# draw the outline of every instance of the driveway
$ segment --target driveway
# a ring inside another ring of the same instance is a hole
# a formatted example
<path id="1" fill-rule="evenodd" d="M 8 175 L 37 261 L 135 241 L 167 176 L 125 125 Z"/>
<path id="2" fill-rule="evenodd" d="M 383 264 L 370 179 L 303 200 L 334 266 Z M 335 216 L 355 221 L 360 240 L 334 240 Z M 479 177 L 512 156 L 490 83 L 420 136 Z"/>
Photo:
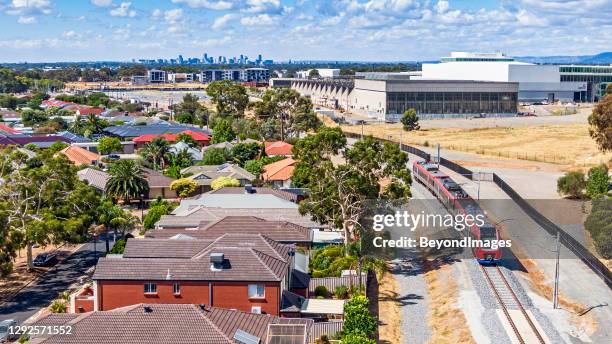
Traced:
<path id="1" fill-rule="evenodd" d="M 99 239 L 95 245 L 96 253 L 94 255 L 94 242 L 86 243 L 65 260 L 50 271 L 44 276 L 19 292 L 12 300 L 4 304 L 0 309 L 0 321 L 7 319 L 15 319 L 19 325 L 36 313 L 42 308 L 47 307 L 62 292 L 68 289 L 73 283 L 77 283 L 80 277 L 84 275 L 86 271 L 96 264 L 98 258 L 104 255 L 105 244 L 103 239 Z"/>

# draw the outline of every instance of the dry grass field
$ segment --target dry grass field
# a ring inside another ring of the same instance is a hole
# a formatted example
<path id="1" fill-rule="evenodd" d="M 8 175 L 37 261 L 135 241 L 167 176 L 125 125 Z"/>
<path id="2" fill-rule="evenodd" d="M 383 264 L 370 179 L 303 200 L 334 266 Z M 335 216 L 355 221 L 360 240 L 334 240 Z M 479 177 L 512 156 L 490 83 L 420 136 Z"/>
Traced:
<path id="1" fill-rule="evenodd" d="M 570 168 L 582 168 L 608 162 L 612 158 L 612 154 L 603 154 L 599 152 L 596 145 L 589 135 L 587 124 L 570 124 L 505 127 L 473 128 L 468 129 L 460 128 L 431 128 L 410 132 L 404 132 L 400 124 L 373 124 L 363 126 L 364 135 L 371 134 L 377 137 L 391 139 L 397 141 L 401 139 L 403 143 L 425 146 L 434 146 L 439 143 L 442 148 L 491 156 L 545 162 L 566 165 Z M 361 133 L 363 127 L 359 126 L 342 125 L 342 129 L 347 132 Z"/>

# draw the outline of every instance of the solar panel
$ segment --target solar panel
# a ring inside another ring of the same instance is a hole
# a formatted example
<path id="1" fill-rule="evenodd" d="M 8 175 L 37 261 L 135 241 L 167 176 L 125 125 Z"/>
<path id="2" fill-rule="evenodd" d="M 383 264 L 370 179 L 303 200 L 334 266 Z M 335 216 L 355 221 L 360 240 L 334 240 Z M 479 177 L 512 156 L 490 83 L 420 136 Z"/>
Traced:
<path id="1" fill-rule="evenodd" d="M 239 343 L 248 344 L 259 344 L 260 342 L 260 338 L 253 335 L 242 330 L 238 329 L 237 329 L 234 335 L 233 339 L 239 342 Z"/>
<path id="2" fill-rule="evenodd" d="M 306 342 L 306 324 L 269 324 L 268 329 L 267 344 L 302 344 Z"/>

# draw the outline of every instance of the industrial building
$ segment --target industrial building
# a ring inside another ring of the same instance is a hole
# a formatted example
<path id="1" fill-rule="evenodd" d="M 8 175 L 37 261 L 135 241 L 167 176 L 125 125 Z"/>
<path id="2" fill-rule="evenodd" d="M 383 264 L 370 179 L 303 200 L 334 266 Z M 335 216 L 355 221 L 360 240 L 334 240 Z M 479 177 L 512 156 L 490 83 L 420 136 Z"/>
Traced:
<path id="1" fill-rule="evenodd" d="M 221 69 L 205 70 L 200 73 L 200 82 L 210 82 L 220 80 L 226 80 L 246 82 L 268 82 L 270 75 L 269 69 L 263 68 L 247 68 L 245 69 Z"/>
<path id="2" fill-rule="evenodd" d="M 422 65 L 421 79 L 496 81 L 497 82 L 519 82 L 518 100 L 522 102 L 538 102 L 542 101 L 553 102 L 559 100 L 565 102 L 594 102 L 603 96 L 606 86 L 612 82 L 612 66 L 574 65 L 542 65 L 520 62 L 501 53 L 475 53 L 453 52 L 450 57 L 442 57 L 440 63 L 426 63 Z"/>
<path id="3" fill-rule="evenodd" d="M 147 81 L 150 83 L 166 83 L 167 81 L 167 75 L 166 71 L 160 70 L 149 70 L 147 73 Z"/>
<path id="4" fill-rule="evenodd" d="M 517 114 L 518 83 L 513 82 L 457 80 L 414 80 L 412 74 L 386 73 L 375 73 L 354 79 L 331 79 L 318 80 L 288 79 L 278 82 L 274 79 L 273 84 L 285 84 L 289 81 L 291 87 L 305 96 L 310 96 L 312 103 L 334 108 L 339 108 L 380 120 L 397 121 L 407 109 L 414 108 L 421 118 L 475 117 L 484 114 L 488 116 L 512 116 Z"/>

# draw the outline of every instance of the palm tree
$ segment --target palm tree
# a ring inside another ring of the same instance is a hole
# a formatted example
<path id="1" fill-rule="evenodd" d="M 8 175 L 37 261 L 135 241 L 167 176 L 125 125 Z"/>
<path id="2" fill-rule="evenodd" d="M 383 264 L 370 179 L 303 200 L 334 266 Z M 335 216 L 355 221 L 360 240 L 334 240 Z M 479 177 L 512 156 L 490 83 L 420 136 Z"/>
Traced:
<path id="1" fill-rule="evenodd" d="M 178 166 L 182 168 L 188 167 L 193 165 L 194 158 L 187 148 L 182 149 L 175 152 L 170 152 L 166 155 L 169 162 L 171 166 Z"/>
<path id="2" fill-rule="evenodd" d="M 140 153 L 145 159 L 152 162 L 155 170 L 159 168 L 163 169 L 165 164 L 165 159 L 169 151 L 169 143 L 164 138 L 160 137 L 156 137 L 149 143 L 147 143 Z"/>
<path id="3" fill-rule="evenodd" d="M 138 164 L 133 160 L 118 160 L 110 166 L 109 170 L 110 176 L 105 187 L 105 193 L 111 197 L 123 199 L 124 202 L 129 203 L 130 199 L 138 198 L 142 194 L 147 194 L 149 190 L 148 182 L 145 178 L 144 172 Z"/>
<path id="4" fill-rule="evenodd" d="M 70 131 L 76 134 L 81 135 L 83 134 L 86 128 L 86 126 L 82 119 L 80 115 L 75 115 L 75 119 L 71 126 L 69 128 Z"/>
<path id="5" fill-rule="evenodd" d="M 87 117 L 87 124 L 88 128 L 93 132 L 91 133 L 100 133 L 104 127 L 101 122 L 99 118 L 94 114 L 89 114 Z"/>

